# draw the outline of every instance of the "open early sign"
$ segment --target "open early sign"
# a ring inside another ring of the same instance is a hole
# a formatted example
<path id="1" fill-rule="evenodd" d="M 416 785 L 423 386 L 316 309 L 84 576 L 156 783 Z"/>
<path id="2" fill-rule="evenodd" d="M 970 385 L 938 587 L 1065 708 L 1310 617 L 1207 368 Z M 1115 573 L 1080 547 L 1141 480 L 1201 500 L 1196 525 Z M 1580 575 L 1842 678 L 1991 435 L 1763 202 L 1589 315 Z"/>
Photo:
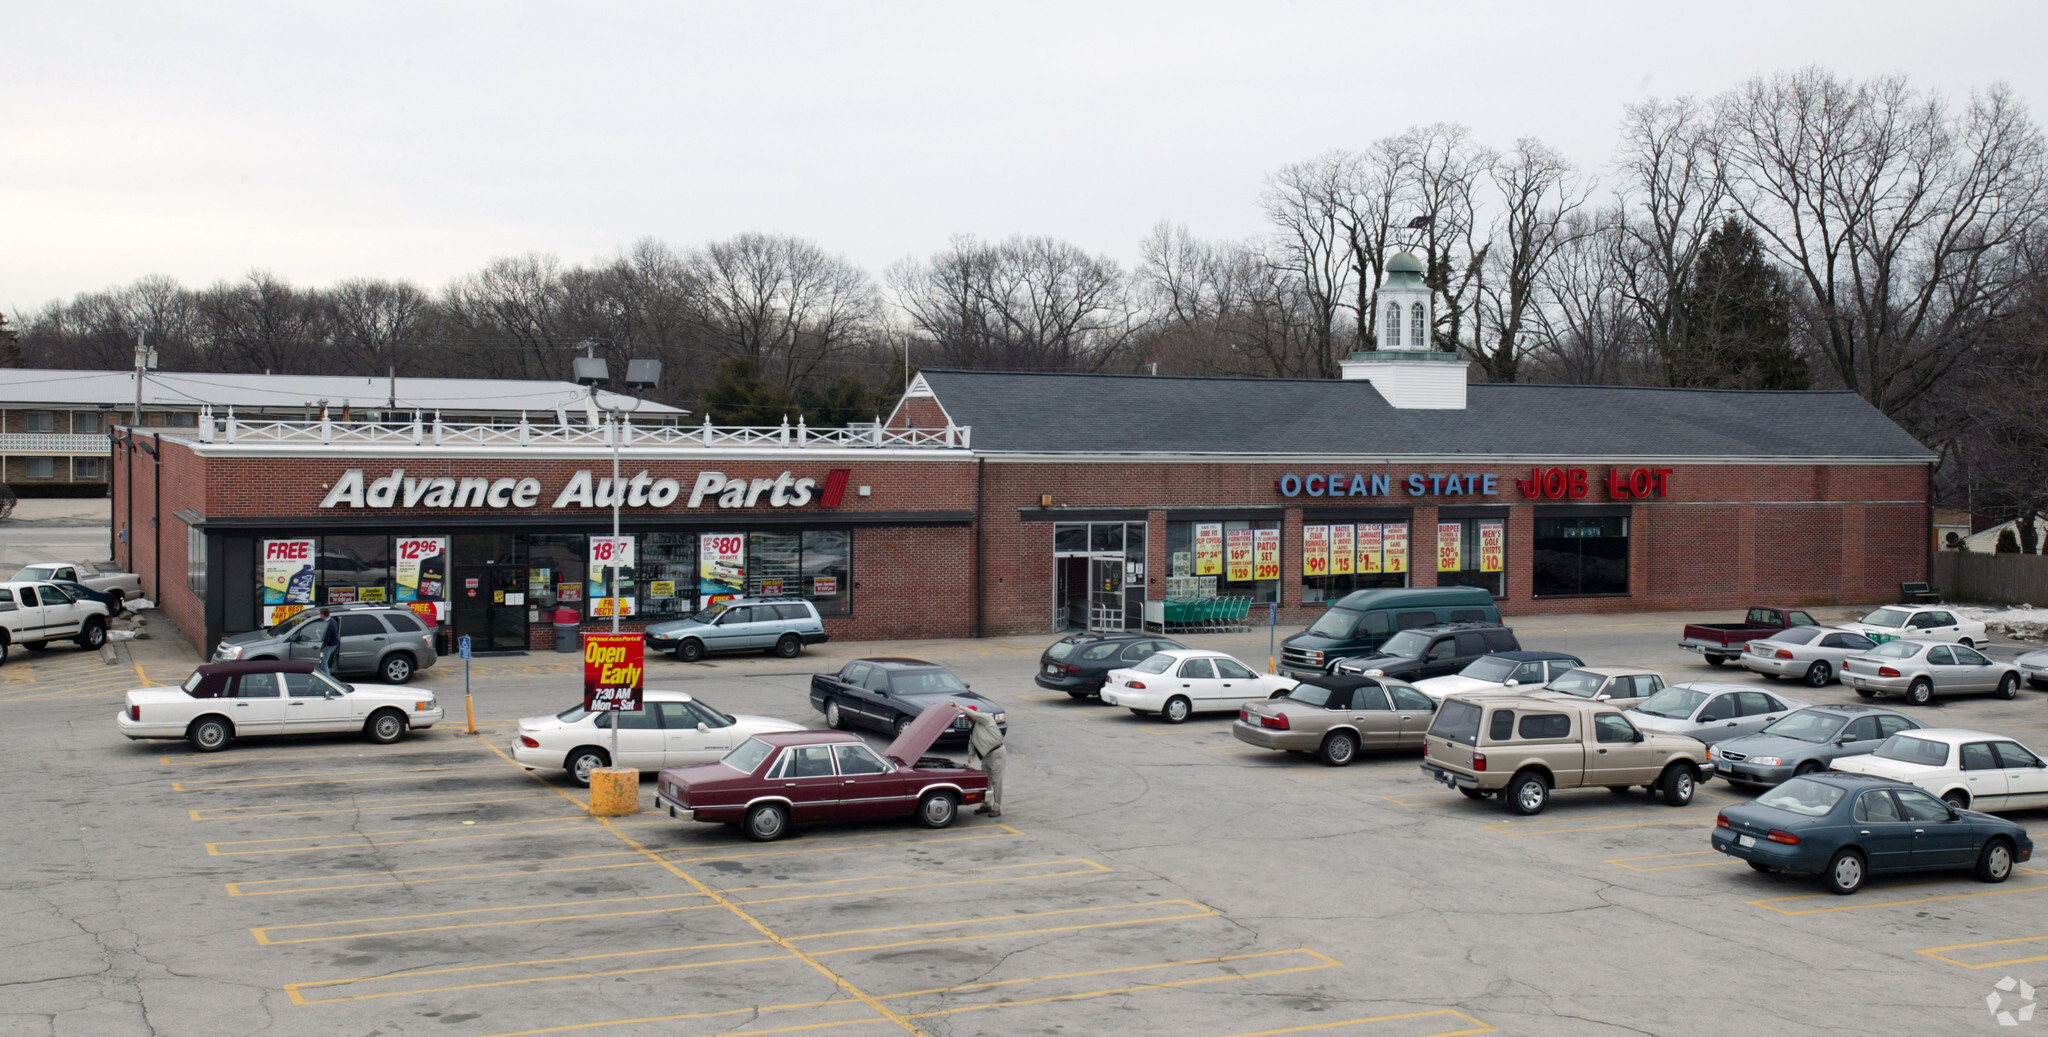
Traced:
<path id="1" fill-rule="evenodd" d="M 588 633 L 584 635 L 585 697 L 584 709 L 588 712 L 641 711 L 643 707 L 641 694 L 644 672 L 644 636 L 638 633 Z"/>

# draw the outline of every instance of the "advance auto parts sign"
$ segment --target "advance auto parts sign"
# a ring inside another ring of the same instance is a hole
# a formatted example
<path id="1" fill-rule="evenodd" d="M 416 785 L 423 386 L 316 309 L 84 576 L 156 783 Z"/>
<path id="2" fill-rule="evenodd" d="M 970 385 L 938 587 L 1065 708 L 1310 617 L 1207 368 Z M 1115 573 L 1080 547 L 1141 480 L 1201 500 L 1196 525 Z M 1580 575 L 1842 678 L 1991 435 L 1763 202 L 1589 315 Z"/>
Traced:
<path id="1" fill-rule="evenodd" d="M 644 639 L 642 634 L 585 633 L 584 637 L 585 691 L 584 708 L 586 712 L 641 711 L 643 707 L 641 692 L 644 672 Z"/>
<path id="2" fill-rule="evenodd" d="M 555 494 L 550 509 L 611 508 L 617 495 L 622 508 L 667 508 L 684 499 L 688 508 L 806 507 L 835 508 L 840 505 L 850 474 L 848 469 L 831 469 L 823 481 L 785 471 L 775 478 L 729 477 L 721 471 L 700 471 L 685 496 L 681 481 L 673 478 L 652 478 L 645 469 L 614 487 L 612 478 L 594 478 L 591 470 L 578 471 Z M 388 475 L 368 480 L 363 469 L 348 469 L 327 491 L 320 508 L 537 508 L 548 490 L 538 478 L 458 478 L 447 476 L 407 476 L 404 469 L 392 469 Z"/>

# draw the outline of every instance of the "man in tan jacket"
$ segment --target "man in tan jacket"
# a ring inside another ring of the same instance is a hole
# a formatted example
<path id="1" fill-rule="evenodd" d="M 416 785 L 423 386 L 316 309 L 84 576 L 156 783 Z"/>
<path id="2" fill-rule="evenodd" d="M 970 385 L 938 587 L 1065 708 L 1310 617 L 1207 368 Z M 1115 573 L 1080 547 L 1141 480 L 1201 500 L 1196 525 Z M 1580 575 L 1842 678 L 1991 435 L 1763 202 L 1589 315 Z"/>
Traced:
<path id="1" fill-rule="evenodd" d="M 967 709 L 966 715 L 973 725 L 969 741 L 969 767 L 985 771 L 988 777 L 989 793 L 986 802 L 974 811 L 978 814 L 985 814 L 993 818 L 1001 816 L 1003 777 L 1006 760 L 1004 736 L 993 715 L 983 710 Z"/>

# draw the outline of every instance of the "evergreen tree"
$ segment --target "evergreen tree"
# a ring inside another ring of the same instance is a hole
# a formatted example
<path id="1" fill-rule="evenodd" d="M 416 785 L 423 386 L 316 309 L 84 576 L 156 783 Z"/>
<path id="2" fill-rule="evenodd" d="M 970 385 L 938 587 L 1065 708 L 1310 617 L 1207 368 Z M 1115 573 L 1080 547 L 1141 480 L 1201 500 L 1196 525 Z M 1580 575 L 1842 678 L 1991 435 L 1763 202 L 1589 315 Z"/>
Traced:
<path id="1" fill-rule="evenodd" d="M 9 326 L 5 313 L 0 313 L 0 368 L 22 368 L 27 366 L 22 349 L 19 332 Z"/>
<path id="2" fill-rule="evenodd" d="M 2021 553 L 2021 546 L 2013 528 L 2007 528 L 2000 531 L 1995 543 L 1995 553 L 2002 554 L 2016 554 Z"/>
<path id="3" fill-rule="evenodd" d="M 1681 387 L 1774 389 L 1807 389 L 1811 373 L 1790 343 L 1789 296 L 1781 274 L 1768 263 L 1758 235 L 1744 222 L 1731 216 L 1709 235 L 1678 295 L 1684 335 L 1674 352 L 1668 373 L 1670 385 Z"/>
<path id="4" fill-rule="evenodd" d="M 758 363 L 750 357 L 732 357 L 720 362 L 714 372 L 712 384 L 703 391 L 699 401 L 699 417 L 720 425 L 777 425 L 787 417 L 794 423 L 797 413 L 789 392 L 760 378 Z"/>

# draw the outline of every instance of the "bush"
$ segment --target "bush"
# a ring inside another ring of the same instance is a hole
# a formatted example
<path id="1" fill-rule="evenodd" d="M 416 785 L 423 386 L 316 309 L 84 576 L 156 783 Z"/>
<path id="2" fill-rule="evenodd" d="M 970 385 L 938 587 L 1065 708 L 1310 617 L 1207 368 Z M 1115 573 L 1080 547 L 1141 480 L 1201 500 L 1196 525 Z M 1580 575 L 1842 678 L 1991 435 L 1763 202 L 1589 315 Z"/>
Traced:
<path id="1" fill-rule="evenodd" d="M 2007 528 L 2000 531 L 1996 542 L 1995 553 L 2002 554 L 2017 554 L 2022 552 L 2015 530 L 2011 528 Z"/>

